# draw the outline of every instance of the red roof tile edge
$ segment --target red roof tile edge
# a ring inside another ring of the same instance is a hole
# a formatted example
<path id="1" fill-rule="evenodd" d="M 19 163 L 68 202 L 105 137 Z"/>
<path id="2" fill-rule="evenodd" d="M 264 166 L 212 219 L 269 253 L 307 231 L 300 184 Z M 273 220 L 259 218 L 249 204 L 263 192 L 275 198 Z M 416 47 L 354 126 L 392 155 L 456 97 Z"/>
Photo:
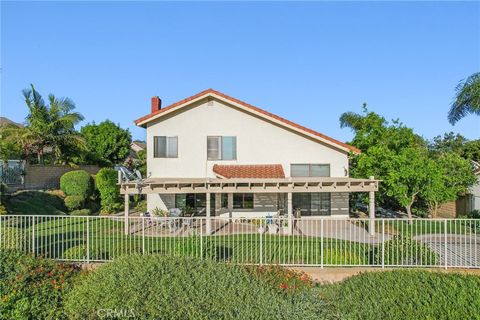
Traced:
<path id="1" fill-rule="evenodd" d="M 220 176 L 226 178 L 285 178 L 284 170 L 282 165 L 278 164 L 266 164 L 244 165 L 221 165 L 215 164 L 213 167 L 213 171 Z"/>
<path id="2" fill-rule="evenodd" d="M 188 102 L 196 99 L 208 94 L 214 94 L 236 103 L 274 119 L 296 128 L 302 130 L 338 145 L 348 149 L 355 153 L 362 153 L 359 149 L 355 147 L 342 142 L 318 132 L 271 113 L 267 111 L 222 93 L 212 89 L 208 89 L 201 92 L 172 104 L 155 112 L 142 117 L 134 121 L 136 125 L 145 121 L 155 116 L 180 105 L 184 104 Z"/>

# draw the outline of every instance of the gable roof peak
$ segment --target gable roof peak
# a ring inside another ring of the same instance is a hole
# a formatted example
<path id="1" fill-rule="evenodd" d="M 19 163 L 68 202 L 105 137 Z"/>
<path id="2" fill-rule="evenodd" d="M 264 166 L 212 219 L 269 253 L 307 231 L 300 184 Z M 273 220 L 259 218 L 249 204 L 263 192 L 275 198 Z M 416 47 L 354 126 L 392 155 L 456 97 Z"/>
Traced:
<path id="1" fill-rule="evenodd" d="M 251 113 L 253 113 L 290 129 L 315 138 L 323 142 L 334 146 L 340 149 L 348 152 L 361 153 L 359 149 L 318 132 L 312 129 L 307 128 L 301 125 L 271 113 L 267 111 L 225 94 L 210 88 L 207 89 L 196 94 L 174 103 L 166 107 L 135 120 L 135 125 L 145 127 L 147 123 L 154 120 L 175 110 L 181 108 L 194 102 L 204 98 L 209 95 L 214 96 L 228 103 L 239 107 Z"/>

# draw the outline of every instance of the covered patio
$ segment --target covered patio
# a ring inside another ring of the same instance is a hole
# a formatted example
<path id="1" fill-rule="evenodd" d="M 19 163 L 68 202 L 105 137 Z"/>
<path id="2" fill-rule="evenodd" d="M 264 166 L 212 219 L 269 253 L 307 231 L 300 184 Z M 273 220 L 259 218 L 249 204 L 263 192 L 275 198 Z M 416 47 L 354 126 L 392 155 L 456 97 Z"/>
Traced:
<path id="1" fill-rule="evenodd" d="M 227 178 L 223 179 L 217 178 L 151 178 L 140 181 L 126 181 L 119 172 L 120 193 L 125 196 L 125 220 L 128 221 L 129 209 L 129 196 L 137 194 L 177 195 L 194 194 L 205 194 L 205 234 L 209 235 L 218 232 L 214 221 L 221 217 L 230 218 L 262 218 L 274 216 L 286 219 L 288 228 L 285 233 L 291 235 L 295 234 L 293 221 L 295 217 L 293 201 L 295 194 L 347 194 L 353 192 L 369 192 L 369 216 L 372 221 L 375 217 L 375 192 L 378 191 L 379 181 L 371 177 L 367 179 L 360 179 L 344 177 L 340 178 L 336 177 L 274 178 L 263 179 L 253 178 Z M 247 193 L 259 196 L 267 194 L 276 194 L 285 198 L 285 206 L 280 211 L 277 207 L 275 212 L 260 213 L 255 210 L 235 210 L 233 206 L 234 195 Z M 227 195 L 226 199 L 227 205 L 222 215 L 214 216 L 222 194 Z M 375 235 L 374 223 L 370 223 L 373 227 L 369 228 L 370 235 Z M 129 233 L 129 224 L 125 222 L 125 234 Z"/>

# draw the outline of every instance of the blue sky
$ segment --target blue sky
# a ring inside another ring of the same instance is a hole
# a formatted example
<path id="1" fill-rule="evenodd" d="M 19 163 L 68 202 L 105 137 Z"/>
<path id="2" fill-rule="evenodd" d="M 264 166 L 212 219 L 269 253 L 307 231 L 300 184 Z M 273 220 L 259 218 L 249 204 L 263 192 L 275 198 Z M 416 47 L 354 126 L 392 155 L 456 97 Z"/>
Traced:
<path id="1" fill-rule="evenodd" d="M 446 115 L 454 94 L 454 88 L 461 79 L 480 70 L 480 2 L 448 3 L 391 2 L 293 3 L 229 3 L 97 2 L 1 2 L 1 115 L 22 122 L 27 112 L 20 92 L 31 83 L 45 96 L 49 93 L 72 98 L 88 122 L 109 119 L 132 131 L 134 138 L 144 139 L 144 129 L 133 126 L 133 120 L 148 113 L 151 95 L 159 95 L 166 105 L 208 88 L 213 88 L 338 139 L 348 141 L 352 136 L 350 131 L 339 127 L 339 116 L 346 111 L 360 112 L 362 103 L 367 102 L 370 109 L 390 119 L 397 118 L 427 138 L 449 131 L 459 132 L 471 139 L 480 138 L 480 117 L 469 116 L 453 127 L 447 122 Z"/>

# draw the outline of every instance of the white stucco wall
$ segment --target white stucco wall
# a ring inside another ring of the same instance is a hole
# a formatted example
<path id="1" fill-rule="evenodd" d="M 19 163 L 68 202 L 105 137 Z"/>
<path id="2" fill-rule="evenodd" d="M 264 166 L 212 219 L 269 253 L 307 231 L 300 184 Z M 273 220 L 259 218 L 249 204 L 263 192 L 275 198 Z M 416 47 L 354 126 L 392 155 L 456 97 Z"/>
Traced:
<path id="1" fill-rule="evenodd" d="M 480 176 L 478 176 L 479 182 L 471 188 L 470 193 L 471 191 L 472 197 L 472 210 L 480 210 Z"/>
<path id="2" fill-rule="evenodd" d="M 290 176 L 290 163 L 309 163 L 330 164 L 332 177 L 344 177 L 348 166 L 348 160 L 347 153 L 295 133 L 236 109 L 230 107 L 217 100 L 209 102 L 204 100 L 194 107 L 190 107 L 184 111 L 149 124 L 147 128 L 147 172 L 151 173 L 151 177 L 215 177 L 211 169 L 215 163 L 228 165 L 235 164 L 282 164 L 286 176 Z M 207 136 L 237 136 L 237 160 L 229 161 L 207 161 Z M 178 158 L 153 158 L 153 136 L 178 136 Z"/>

